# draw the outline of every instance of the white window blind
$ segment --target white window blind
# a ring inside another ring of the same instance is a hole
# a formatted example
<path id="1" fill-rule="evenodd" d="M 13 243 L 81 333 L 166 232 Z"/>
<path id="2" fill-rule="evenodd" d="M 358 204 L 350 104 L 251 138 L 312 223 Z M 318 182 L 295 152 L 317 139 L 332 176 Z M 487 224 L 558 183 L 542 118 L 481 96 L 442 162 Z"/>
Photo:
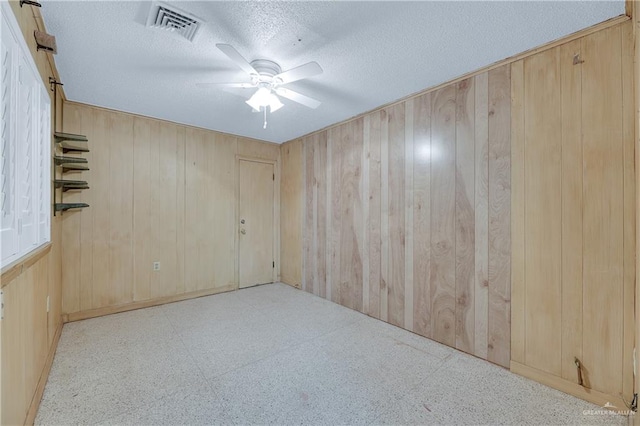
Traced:
<path id="1" fill-rule="evenodd" d="M 50 156 L 51 144 L 51 108 L 49 94 L 43 83 L 11 9 L 6 1 L 2 1 L 0 11 L 2 15 L 2 23 L 0 35 L 0 134 L 2 138 L 0 148 L 0 247 L 1 267 L 11 263 L 50 240 L 51 194 Z"/>

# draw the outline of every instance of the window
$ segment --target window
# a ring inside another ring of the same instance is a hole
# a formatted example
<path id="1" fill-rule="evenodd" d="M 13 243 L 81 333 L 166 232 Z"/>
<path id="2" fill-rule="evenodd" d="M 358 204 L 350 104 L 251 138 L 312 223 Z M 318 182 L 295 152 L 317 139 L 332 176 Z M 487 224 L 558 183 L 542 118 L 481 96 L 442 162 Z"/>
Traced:
<path id="1" fill-rule="evenodd" d="M 0 131 L 1 138 L 0 153 L 0 254 L 2 267 L 27 254 L 50 240 L 51 192 L 51 156 L 51 108 L 49 94 L 41 79 L 28 48 L 8 3 L 1 2 L 2 22 L 0 38 Z"/>

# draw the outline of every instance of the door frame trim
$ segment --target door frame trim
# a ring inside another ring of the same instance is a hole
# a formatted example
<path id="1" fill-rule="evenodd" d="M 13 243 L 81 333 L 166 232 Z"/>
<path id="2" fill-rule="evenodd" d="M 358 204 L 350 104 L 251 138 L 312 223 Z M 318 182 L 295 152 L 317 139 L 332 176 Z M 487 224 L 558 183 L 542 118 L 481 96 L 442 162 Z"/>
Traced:
<path id="1" fill-rule="evenodd" d="M 236 154 L 235 158 L 236 166 L 236 184 L 235 223 L 235 237 L 234 241 L 235 247 L 235 274 L 235 290 L 239 289 L 239 276 L 240 260 L 239 233 L 240 229 L 239 224 L 240 219 L 239 215 L 240 191 L 240 161 L 246 161 L 260 163 L 272 164 L 275 176 L 274 181 L 273 212 L 274 216 L 273 221 L 273 252 L 275 267 L 273 268 L 272 277 L 273 282 L 278 282 L 280 279 L 280 174 L 279 159 L 274 160 L 259 157 L 247 156 Z"/>

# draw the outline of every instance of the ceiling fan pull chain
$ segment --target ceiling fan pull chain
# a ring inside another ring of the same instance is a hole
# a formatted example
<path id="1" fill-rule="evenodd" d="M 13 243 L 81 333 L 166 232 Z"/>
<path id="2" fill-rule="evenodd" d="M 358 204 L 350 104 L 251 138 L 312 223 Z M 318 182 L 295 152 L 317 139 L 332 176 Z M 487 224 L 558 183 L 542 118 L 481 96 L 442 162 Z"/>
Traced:
<path id="1" fill-rule="evenodd" d="M 264 109 L 264 122 L 263 129 L 266 129 L 267 127 L 267 107 L 263 107 Z"/>

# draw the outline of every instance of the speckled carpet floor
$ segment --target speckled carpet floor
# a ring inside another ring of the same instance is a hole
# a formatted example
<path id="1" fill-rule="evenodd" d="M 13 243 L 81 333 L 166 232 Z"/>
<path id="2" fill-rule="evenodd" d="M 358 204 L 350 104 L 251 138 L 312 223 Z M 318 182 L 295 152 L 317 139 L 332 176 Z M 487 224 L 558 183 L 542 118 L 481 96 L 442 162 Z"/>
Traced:
<path id="1" fill-rule="evenodd" d="M 147 425 L 210 424 L 309 424 L 326 425 L 349 424 L 549 424 L 627 424 L 627 417 L 584 414 L 600 408 L 513 374 L 504 369 L 283 284 L 272 284 L 69 324 L 65 325 L 35 424 L 143 424 Z"/>

